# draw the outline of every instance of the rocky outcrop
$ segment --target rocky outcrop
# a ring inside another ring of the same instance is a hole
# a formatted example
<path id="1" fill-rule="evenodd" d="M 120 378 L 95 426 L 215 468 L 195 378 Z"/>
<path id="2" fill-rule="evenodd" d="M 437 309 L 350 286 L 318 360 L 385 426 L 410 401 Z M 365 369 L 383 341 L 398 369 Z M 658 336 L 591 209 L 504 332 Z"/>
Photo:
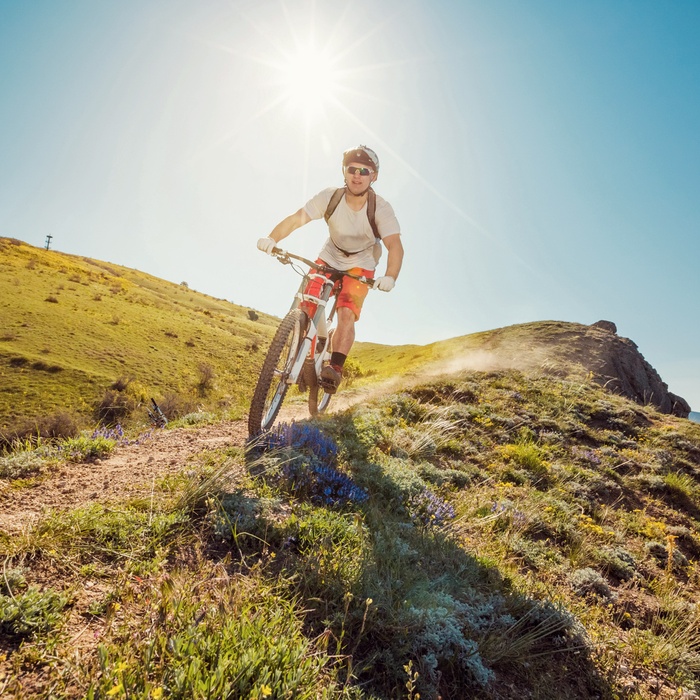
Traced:
<path id="1" fill-rule="evenodd" d="M 629 339 L 617 335 L 615 324 L 608 321 L 600 321 L 591 325 L 581 343 L 581 360 L 593 373 L 595 381 L 603 385 L 609 390 L 632 399 L 638 403 L 654 405 L 659 411 L 683 417 L 689 417 L 690 405 L 681 397 L 673 394 L 657 372 L 645 359 L 634 342 Z"/>
<path id="2" fill-rule="evenodd" d="M 672 393 L 656 371 L 645 359 L 634 342 L 618 335 L 616 325 L 610 321 L 602 320 L 590 325 L 553 321 L 536 322 L 511 326 L 482 334 L 479 347 L 488 352 L 494 367 L 514 367 L 520 369 L 542 371 L 560 376 L 588 376 L 611 392 L 623 395 L 641 404 L 651 404 L 661 412 L 688 418 L 691 406 L 682 398 Z"/>

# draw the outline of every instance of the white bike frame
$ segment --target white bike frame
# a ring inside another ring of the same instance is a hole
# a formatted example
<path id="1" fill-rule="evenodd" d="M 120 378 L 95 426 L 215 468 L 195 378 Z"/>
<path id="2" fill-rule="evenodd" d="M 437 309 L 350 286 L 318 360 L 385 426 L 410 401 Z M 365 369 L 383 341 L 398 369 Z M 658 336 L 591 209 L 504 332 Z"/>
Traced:
<path id="1" fill-rule="evenodd" d="M 295 302 L 291 308 L 298 308 L 302 302 L 308 301 L 317 305 L 313 318 L 307 316 L 308 321 L 303 340 L 287 377 L 286 383 L 291 385 L 297 383 L 307 357 L 313 358 L 316 374 L 320 373 L 324 359 L 330 356 L 330 348 L 328 342 L 328 325 L 332 320 L 335 310 L 335 296 L 330 314 L 326 317 L 325 311 L 336 281 L 318 273 L 309 273 L 304 279 L 295 297 Z M 312 279 L 317 279 L 323 282 L 318 296 L 303 293 Z M 322 352 L 316 352 L 319 337 L 327 340 Z"/>

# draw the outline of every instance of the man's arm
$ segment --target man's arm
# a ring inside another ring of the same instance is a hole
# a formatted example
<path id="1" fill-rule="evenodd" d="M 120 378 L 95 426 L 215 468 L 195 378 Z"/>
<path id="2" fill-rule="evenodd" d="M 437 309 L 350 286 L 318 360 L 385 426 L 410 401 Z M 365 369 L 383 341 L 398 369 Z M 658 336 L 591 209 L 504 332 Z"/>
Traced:
<path id="1" fill-rule="evenodd" d="M 272 231 L 268 237 L 271 238 L 277 243 L 290 235 L 295 230 L 311 221 L 311 219 L 303 208 L 298 210 L 298 211 L 282 220 Z"/>
<path id="2" fill-rule="evenodd" d="M 404 251 L 401 239 L 401 235 L 397 233 L 387 236 L 382 239 L 385 246 L 388 252 L 387 265 L 385 275 L 391 277 L 396 281 L 402 266 Z"/>

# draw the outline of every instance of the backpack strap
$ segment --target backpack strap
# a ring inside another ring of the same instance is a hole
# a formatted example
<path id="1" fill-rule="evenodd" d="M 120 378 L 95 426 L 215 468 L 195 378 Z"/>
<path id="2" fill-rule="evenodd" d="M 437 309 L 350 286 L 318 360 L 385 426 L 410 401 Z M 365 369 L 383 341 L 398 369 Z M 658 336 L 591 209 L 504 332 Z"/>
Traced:
<path id="1" fill-rule="evenodd" d="M 367 216 L 372 230 L 376 239 L 380 241 L 381 239 L 375 219 L 376 207 L 376 194 L 370 186 L 368 191 L 367 212 Z M 324 214 L 324 218 L 327 224 L 342 198 L 345 194 L 347 188 L 343 187 L 337 189 L 332 195 L 326 210 Z"/>
<path id="2" fill-rule="evenodd" d="M 381 241 L 381 239 L 375 219 L 376 207 L 376 195 L 373 189 L 370 186 L 368 193 L 367 214 L 370 225 L 377 241 Z"/>
<path id="3" fill-rule="evenodd" d="M 336 209 L 340 201 L 345 193 L 345 187 L 337 189 L 332 195 L 324 215 L 324 218 L 327 224 L 330 218 Z"/>

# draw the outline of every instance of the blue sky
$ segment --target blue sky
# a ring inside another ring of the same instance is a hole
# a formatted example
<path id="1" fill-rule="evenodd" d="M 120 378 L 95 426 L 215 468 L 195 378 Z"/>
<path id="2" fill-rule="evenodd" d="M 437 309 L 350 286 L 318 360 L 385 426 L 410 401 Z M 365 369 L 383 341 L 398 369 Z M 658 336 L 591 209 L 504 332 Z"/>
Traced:
<path id="1" fill-rule="evenodd" d="M 376 190 L 393 204 L 403 230 L 407 260 L 392 294 L 371 293 L 358 329 L 358 339 L 386 343 L 423 343 L 517 323 L 550 319 L 588 323 L 607 318 L 635 343 L 672 389 L 700 410 L 700 325 L 698 321 L 700 241 L 700 91 L 700 3 L 695 1 L 589 0 L 334 1 L 284 0 L 62 0 L 0 0 L 0 233 L 41 246 L 50 233 L 54 249 L 126 265 L 277 316 L 286 311 L 298 281 L 292 272 L 256 251 L 255 241 L 320 189 L 341 183 L 340 152 L 360 142 L 373 146 L 383 162 Z M 317 221 L 295 233 L 287 248 L 314 256 L 326 234 Z"/>

